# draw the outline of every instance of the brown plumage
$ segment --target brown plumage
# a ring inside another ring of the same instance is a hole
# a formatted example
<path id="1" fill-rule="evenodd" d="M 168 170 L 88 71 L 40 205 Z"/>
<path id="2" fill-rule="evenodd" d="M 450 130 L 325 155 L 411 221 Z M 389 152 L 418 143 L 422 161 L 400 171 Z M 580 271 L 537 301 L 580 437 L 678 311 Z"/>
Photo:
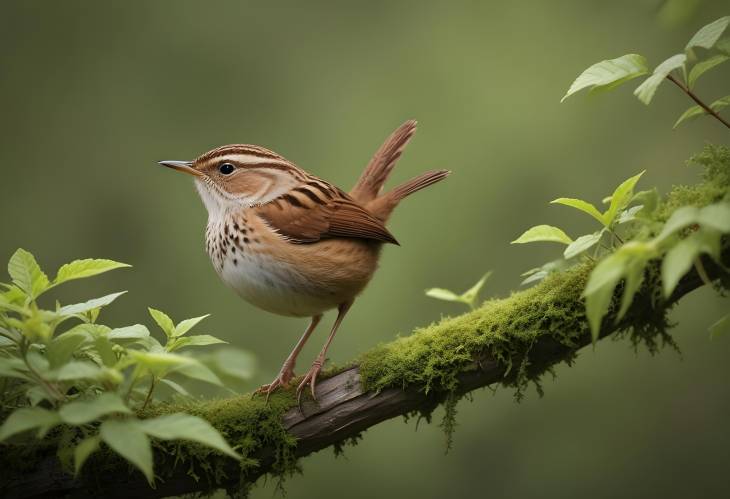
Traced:
<path id="1" fill-rule="evenodd" d="M 234 144 L 213 149 L 192 162 L 166 161 L 160 164 L 194 175 L 198 190 L 210 215 L 206 235 L 206 247 L 216 270 L 224 281 L 246 300 L 261 308 L 282 315 L 311 317 L 310 324 L 273 382 L 260 388 L 259 392 L 268 394 L 291 381 L 297 356 L 325 311 L 337 307 L 338 315 L 327 341 L 297 390 L 298 397 L 309 383 L 314 398 L 316 378 L 324 362 L 327 350 L 342 320 L 357 296 L 366 286 L 376 269 L 382 243 L 399 244 L 384 225 L 394 209 L 403 198 L 445 178 L 450 172 L 442 170 L 426 172 L 382 194 L 383 186 L 405 147 L 416 131 L 416 121 L 407 121 L 391 134 L 377 151 L 349 194 L 327 182 L 308 173 L 274 152 L 259 146 Z"/>

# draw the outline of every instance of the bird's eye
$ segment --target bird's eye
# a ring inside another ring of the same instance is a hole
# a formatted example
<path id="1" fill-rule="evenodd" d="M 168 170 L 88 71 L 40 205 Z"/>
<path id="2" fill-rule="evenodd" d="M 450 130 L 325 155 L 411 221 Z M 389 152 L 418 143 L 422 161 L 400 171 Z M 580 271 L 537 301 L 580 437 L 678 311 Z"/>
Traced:
<path id="1" fill-rule="evenodd" d="M 220 173 L 224 175 L 228 175 L 232 173 L 235 169 L 234 165 L 230 163 L 221 163 L 223 164 L 219 165 L 219 169 Z"/>

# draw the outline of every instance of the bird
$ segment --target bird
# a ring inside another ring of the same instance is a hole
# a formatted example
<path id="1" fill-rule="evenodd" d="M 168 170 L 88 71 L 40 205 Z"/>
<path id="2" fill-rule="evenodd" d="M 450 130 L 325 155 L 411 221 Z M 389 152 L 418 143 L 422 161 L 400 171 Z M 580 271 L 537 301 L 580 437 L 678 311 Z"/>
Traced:
<path id="1" fill-rule="evenodd" d="M 416 131 L 417 121 L 409 120 L 396 129 L 378 149 L 349 193 L 307 172 L 282 156 L 261 146 L 242 144 L 225 145 L 208 151 L 192 161 L 159 161 L 160 165 L 194 176 L 195 185 L 208 213 L 205 241 L 206 250 L 219 277 L 242 298 L 260 309 L 282 316 L 309 318 L 309 324 L 271 383 L 262 386 L 254 393 L 268 396 L 280 387 L 288 387 L 295 377 L 294 370 L 298 355 L 326 312 L 337 309 L 336 319 L 320 352 L 298 385 L 296 395 L 300 405 L 303 391 L 310 385 L 312 397 L 316 401 L 316 382 L 326 358 L 327 351 L 345 316 L 374 275 L 383 244 L 400 244 L 385 226 L 395 207 L 406 197 L 442 180 L 452 172 L 443 169 L 427 171 L 385 192 L 383 187 L 405 147 Z"/>

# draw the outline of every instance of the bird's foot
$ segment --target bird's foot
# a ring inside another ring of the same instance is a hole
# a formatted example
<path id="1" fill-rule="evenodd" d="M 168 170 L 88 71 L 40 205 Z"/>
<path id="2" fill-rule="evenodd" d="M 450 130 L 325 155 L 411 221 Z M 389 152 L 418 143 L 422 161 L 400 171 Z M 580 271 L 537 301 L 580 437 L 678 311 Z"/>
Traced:
<path id="1" fill-rule="evenodd" d="M 271 394 L 279 387 L 286 387 L 295 376 L 292 366 L 284 365 L 276 378 L 271 383 L 263 385 L 254 392 L 254 395 L 261 395 L 265 394 L 267 404 Z"/>
<path id="2" fill-rule="evenodd" d="M 322 368 L 324 360 L 320 358 L 317 358 L 312 365 L 309 370 L 304 376 L 297 389 L 297 401 L 301 411 L 301 395 L 309 383 L 311 391 L 312 397 L 316 402 L 315 387 L 316 389 L 316 380 Z"/>

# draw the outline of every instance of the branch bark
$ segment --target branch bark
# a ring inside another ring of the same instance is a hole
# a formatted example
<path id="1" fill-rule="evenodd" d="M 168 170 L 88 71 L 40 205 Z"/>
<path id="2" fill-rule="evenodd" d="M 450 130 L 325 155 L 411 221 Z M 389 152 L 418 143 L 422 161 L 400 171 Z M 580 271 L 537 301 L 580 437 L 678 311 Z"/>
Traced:
<path id="1" fill-rule="evenodd" d="M 405 390 L 390 388 L 377 393 L 362 391 L 358 367 L 352 367 L 318 383 L 318 402 L 305 401 L 301 410 L 295 408 L 286 413 L 283 420 L 288 431 L 298 439 L 296 455 L 302 457 L 357 435 L 364 430 L 381 422 L 420 409 L 429 409 L 442 402 L 445 394 L 426 394 L 417 387 L 411 387 Z M 100 492 L 108 498 L 134 497 L 141 498 L 162 497 L 209 490 L 216 487 L 202 480 L 196 481 L 188 475 L 183 466 L 170 478 L 158 482 L 156 489 L 151 489 L 140 473 L 118 472 L 95 478 L 95 483 L 74 479 L 62 471 L 54 455 L 44 460 L 34 471 L 12 478 L 0 492 L 2 496 L 9 499 L 37 497 L 99 497 Z M 458 395 L 502 381 L 506 370 L 492 357 L 472 364 L 459 375 Z M 553 365 L 568 357 L 577 350 L 591 343 L 590 335 L 585 335 L 574 348 L 568 348 L 547 336 L 533 347 L 530 357 L 533 365 Z M 673 304 L 690 292 L 704 284 L 698 272 L 694 270 L 681 280 L 670 300 Z M 274 450 L 268 447 L 255 456 L 261 465 L 244 479 L 251 484 L 270 470 L 274 463 Z M 240 473 L 235 462 L 231 462 L 230 469 L 225 470 L 232 486 L 238 486 Z M 617 325 L 607 320 L 601 338 L 606 337 L 627 325 L 628 319 Z M 719 277 L 721 270 L 708 259 L 706 269 L 711 277 Z"/>

